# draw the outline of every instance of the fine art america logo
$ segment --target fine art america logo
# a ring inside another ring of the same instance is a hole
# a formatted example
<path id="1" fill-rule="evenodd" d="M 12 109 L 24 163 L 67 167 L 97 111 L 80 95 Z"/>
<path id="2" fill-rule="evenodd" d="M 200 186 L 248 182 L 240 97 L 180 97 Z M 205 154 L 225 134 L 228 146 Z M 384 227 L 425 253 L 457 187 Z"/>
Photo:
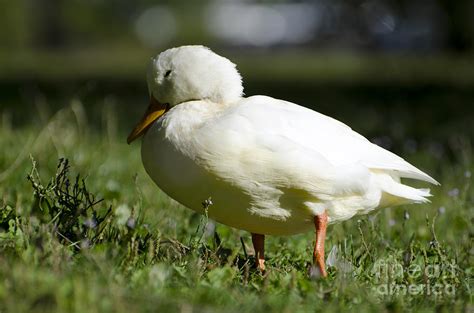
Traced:
<path id="1" fill-rule="evenodd" d="M 450 297 L 455 296 L 456 288 L 451 282 L 455 281 L 456 273 L 458 268 L 456 264 L 452 263 L 434 264 L 428 264 L 424 266 L 414 263 L 404 267 L 401 263 L 394 259 L 382 259 L 375 263 L 371 273 L 375 279 L 376 283 L 374 287 L 375 292 L 382 296 L 424 295 L 437 297 L 448 296 Z"/>

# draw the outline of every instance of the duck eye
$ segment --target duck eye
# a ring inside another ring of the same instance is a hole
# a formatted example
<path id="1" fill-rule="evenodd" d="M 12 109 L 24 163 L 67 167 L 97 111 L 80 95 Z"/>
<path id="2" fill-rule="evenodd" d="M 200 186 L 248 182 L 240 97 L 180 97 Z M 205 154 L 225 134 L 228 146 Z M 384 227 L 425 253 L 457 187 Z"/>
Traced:
<path id="1" fill-rule="evenodd" d="M 164 76 L 165 78 L 169 76 L 170 75 L 172 71 L 171 70 L 167 70 Z"/>

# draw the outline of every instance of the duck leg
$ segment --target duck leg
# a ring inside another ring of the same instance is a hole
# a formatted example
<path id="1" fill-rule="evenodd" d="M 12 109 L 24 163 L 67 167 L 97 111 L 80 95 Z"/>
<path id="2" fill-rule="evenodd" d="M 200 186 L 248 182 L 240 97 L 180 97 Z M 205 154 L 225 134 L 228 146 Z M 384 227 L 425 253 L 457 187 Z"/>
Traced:
<path id="1" fill-rule="evenodd" d="M 314 221 L 316 232 L 315 230 L 316 236 L 316 240 L 313 255 L 313 264 L 317 266 L 319 270 L 322 277 L 327 277 L 325 262 L 324 246 L 326 235 L 326 231 L 328 219 L 327 213 L 325 212 L 321 214 L 314 217 Z"/>
<path id="2" fill-rule="evenodd" d="M 252 233 L 252 241 L 255 252 L 255 256 L 256 264 L 257 268 L 262 272 L 266 271 L 265 270 L 264 247 L 265 236 L 260 234 L 256 234 Z"/>

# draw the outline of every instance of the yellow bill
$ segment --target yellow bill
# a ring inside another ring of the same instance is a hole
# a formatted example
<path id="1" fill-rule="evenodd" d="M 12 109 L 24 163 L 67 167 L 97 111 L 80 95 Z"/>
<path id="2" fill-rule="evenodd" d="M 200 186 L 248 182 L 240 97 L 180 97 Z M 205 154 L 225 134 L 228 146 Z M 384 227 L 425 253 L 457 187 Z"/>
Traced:
<path id="1" fill-rule="evenodd" d="M 153 96 L 151 96 L 149 105 L 146 112 L 141 120 L 129 135 L 127 139 L 127 143 L 129 144 L 144 134 L 146 131 L 152 124 L 155 121 L 166 112 L 170 107 L 166 104 L 162 104 L 157 101 Z"/>

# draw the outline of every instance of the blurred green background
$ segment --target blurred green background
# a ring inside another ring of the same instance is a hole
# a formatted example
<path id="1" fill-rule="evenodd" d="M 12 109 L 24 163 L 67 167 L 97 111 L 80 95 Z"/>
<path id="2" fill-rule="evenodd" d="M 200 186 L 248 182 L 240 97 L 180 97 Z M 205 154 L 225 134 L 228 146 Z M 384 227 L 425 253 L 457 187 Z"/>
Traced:
<path id="1" fill-rule="evenodd" d="M 99 125 L 104 105 L 112 106 L 118 117 L 118 131 L 125 133 L 147 104 L 147 93 L 144 73 L 148 58 L 169 47 L 187 44 L 203 44 L 234 61 L 243 75 L 246 95 L 265 94 L 302 104 L 341 119 L 369 137 L 407 138 L 446 142 L 462 133 L 472 139 L 473 127 L 471 121 L 474 116 L 474 5 L 472 1 L 403 1 L 399 0 L 315 1 L 217 1 L 35 0 L 1 1 L 0 17 L 0 102 L 3 125 L 14 128 L 29 123 L 41 123 L 61 107 L 69 105 L 72 98 L 82 102 L 93 125 Z"/>

